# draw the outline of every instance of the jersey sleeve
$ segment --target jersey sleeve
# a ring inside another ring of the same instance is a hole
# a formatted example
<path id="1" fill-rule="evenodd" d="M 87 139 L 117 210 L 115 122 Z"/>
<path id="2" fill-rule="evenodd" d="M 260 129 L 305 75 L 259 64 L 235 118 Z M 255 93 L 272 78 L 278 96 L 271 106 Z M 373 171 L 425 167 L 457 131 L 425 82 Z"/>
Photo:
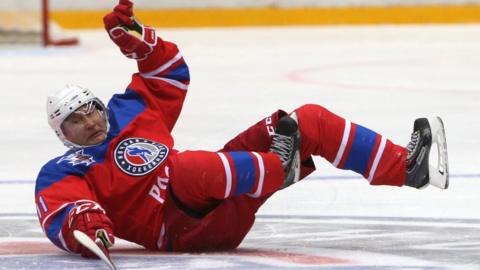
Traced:
<path id="1" fill-rule="evenodd" d="M 37 213 L 42 229 L 51 242 L 61 249 L 71 252 L 65 240 L 66 235 L 66 226 L 68 226 L 69 211 L 78 204 L 88 202 L 95 202 L 95 198 L 86 181 L 80 175 L 70 174 L 64 171 L 48 170 L 48 165 L 43 168 L 38 177 L 36 183 L 35 198 Z"/>
<path id="2" fill-rule="evenodd" d="M 134 74 L 131 82 L 129 88 L 141 95 L 145 102 L 148 108 L 158 112 L 163 119 L 168 129 L 172 130 L 180 114 L 187 92 L 190 80 L 189 69 L 184 59 L 177 46 L 173 43 L 157 38 L 157 44 L 153 53 L 145 60 L 138 62 L 139 73 Z"/>

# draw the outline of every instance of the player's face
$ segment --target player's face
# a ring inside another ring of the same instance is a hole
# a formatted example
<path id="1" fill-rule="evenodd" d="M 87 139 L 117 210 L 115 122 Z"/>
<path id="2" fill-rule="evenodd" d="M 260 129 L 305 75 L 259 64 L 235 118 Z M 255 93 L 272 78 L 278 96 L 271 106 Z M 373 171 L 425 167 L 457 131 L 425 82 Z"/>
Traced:
<path id="1" fill-rule="evenodd" d="M 93 103 L 89 104 L 86 104 L 68 116 L 62 124 L 62 130 L 66 139 L 73 143 L 83 146 L 86 146 L 98 144 L 104 141 L 107 135 L 107 128 L 104 113 L 97 108 Z"/>

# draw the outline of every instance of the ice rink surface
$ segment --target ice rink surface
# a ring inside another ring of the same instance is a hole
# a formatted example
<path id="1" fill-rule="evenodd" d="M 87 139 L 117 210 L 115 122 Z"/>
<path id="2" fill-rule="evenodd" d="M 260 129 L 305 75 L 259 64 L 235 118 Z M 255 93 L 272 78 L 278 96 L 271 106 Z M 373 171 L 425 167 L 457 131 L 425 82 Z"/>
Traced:
<path id="1" fill-rule="evenodd" d="M 238 250 L 223 253 L 185 254 L 150 253 L 120 240 L 111 254 L 119 269 L 260 269 L 480 269 L 480 75 L 480 25 L 452 26 L 311 27 L 159 30 L 159 35 L 179 45 L 191 71 L 191 85 L 182 115 L 174 131 L 177 149 L 217 149 L 242 130 L 278 108 L 291 110 L 305 103 L 318 103 L 340 115 L 374 130 L 403 145 L 407 144 L 415 117 L 440 115 L 444 120 L 448 142 L 451 178 L 449 190 L 443 191 L 430 187 L 424 190 L 390 187 L 373 187 L 352 172 L 338 170 L 321 158 L 316 159 L 318 170 L 306 180 L 278 193 L 259 211 L 257 223 Z M 74 48 L 0 47 L 0 80 L 2 84 L 0 145 L 4 155 L 0 156 L 0 269 L 106 269 L 101 262 L 67 254 L 55 248 L 44 236 L 36 219 L 34 201 L 34 180 L 42 164 L 66 150 L 48 128 L 45 112 L 46 95 L 70 83 L 87 86 L 105 101 L 114 93 L 123 91 L 136 69 L 135 63 L 124 58 L 103 31 L 75 32 L 82 44 Z"/>

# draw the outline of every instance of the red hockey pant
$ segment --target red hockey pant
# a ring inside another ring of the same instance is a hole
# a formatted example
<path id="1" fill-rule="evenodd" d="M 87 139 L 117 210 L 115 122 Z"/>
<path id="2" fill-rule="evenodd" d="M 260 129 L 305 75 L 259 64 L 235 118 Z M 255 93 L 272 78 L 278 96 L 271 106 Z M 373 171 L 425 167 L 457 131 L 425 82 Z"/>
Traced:
<path id="1" fill-rule="evenodd" d="M 268 152 L 277 121 L 287 113 L 278 111 L 244 131 L 226 144 L 220 152 L 189 151 L 178 154 L 170 160 L 170 180 L 172 193 L 167 201 L 165 214 L 167 238 L 166 249 L 177 251 L 222 250 L 236 248 L 253 225 L 256 211 L 268 198 L 283 185 L 283 170 L 277 156 Z M 318 105 L 305 105 L 293 111 L 297 114 L 301 133 L 301 179 L 316 170 L 311 156 L 321 156 L 340 169 L 349 169 L 361 174 L 373 185 L 390 185 L 399 186 L 403 185 L 406 175 L 405 161 L 406 149 L 394 144 L 384 137 L 360 125 L 353 123 L 338 116 Z"/>

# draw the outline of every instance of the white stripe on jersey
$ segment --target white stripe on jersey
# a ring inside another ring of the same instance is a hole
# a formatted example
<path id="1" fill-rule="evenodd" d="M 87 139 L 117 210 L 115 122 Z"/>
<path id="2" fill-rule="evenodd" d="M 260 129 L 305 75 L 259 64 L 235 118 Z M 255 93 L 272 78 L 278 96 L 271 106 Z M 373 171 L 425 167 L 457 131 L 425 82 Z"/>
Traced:
<path id="1" fill-rule="evenodd" d="M 63 234 L 61 228 L 58 235 L 58 237 L 61 243 L 65 250 L 71 253 L 73 253 L 68 247 L 64 239 Z"/>
<path id="2" fill-rule="evenodd" d="M 39 201 L 41 205 L 44 212 L 48 212 L 48 210 L 44 201 L 43 197 L 41 196 L 39 196 Z"/>
<path id="3" fill-rule="evenodd" d="M 217 153 L 220 157 L 225 169 L 226 179 L 226 186 L 224 198 L 227 198 L 230 194 L 232 186 L 232 173 L 228 160 L 224 154 L 222 153 Z"/>
<path id="4" fill-rule="evenodd" d="M 188 90 L 188 85 L 185 84 L 178 81 L 166 78 L 157 77 L 153 76 L 142 76 L 147 79 L 152 79 L 164 81 L 180 89 L 184 90 Z"/>
<path id="5" fill-rule="evenodd" d="M 350 131 L 351 129 L 351 122 L 347 120 L 345 120 L 345 126 L 342 141 L 333 164 L 337 168 L 339 164 L 342 159 L 345 149 L 348 143 Z"/>
<path id="6" fill-rule="evenodd" d="M 146 73 L 142 73 L 140 74 L 144 77 L 148 77 L 153 76 L 167 69 L 182 58 L 182 56 L 180 52 L 178 52 L 177 55 L 163 65 L 156 69 L 150 72 Z"/>
<path id="7" fill-rule="evenodd" d="M 377 151 L 372 167 L 369 173 L 368 180 L 370 182 L 372 181 L 377 168 L 384 151 L 386 144 L 386 138 L 382 136 L 381 142 L 378 150 Z"/>
<path id="8" fill-rule="evenodd" d="M 38 206 L 39 205 L 36 205 L 36 209 L 38 217 L 41 219 L 42 217 L 41 211 L 40 210 Z"/>

